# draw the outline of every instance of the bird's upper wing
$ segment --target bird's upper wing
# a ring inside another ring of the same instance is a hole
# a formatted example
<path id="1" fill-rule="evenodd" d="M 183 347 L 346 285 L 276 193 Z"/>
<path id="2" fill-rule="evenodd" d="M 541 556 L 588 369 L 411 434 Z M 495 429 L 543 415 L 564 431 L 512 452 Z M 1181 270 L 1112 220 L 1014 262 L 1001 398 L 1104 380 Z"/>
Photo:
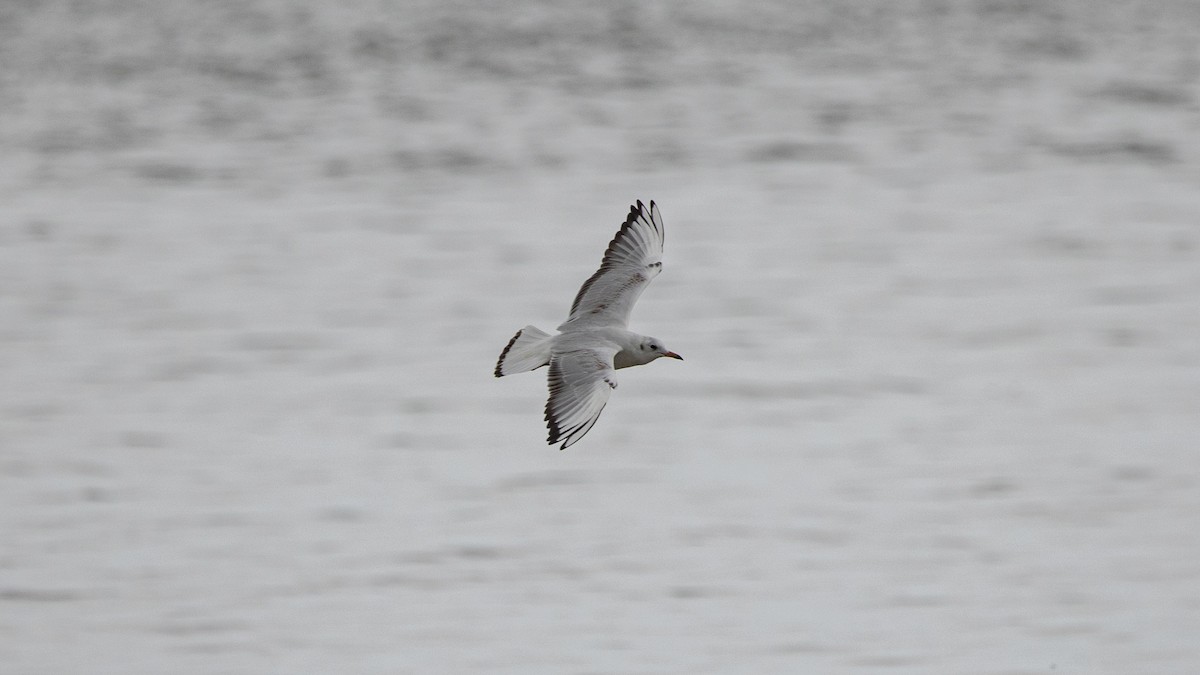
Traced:
<path id="1" fill-rule="evenodd" d="M 545 419 L 549 430 L 548 443 L 553 444 L 563 440 L 561 449 L 565 449 L 577 441 L 592 428 L 606 404 L 611 392 L 617 385 L 613 363 L 617 348 L 606 346 L 592 349 L 577 349 L 556 354 L 550 360 L 548 377 L 549 395 L 545 410 Z"/>
<path id="2" fill-rule="evenodd" d="M 649 282 L 661 272 L 664 235 L 662 220 L 655 202 L 651 201 L 647 209 L 640 200 L 630 210 L 628 217 L 607 248 L 600 267 L 581 287 L 573 303 L 568 320 L 560 326 L 559 330 L 598 325 L 627 327 L 632 308 Z"/>

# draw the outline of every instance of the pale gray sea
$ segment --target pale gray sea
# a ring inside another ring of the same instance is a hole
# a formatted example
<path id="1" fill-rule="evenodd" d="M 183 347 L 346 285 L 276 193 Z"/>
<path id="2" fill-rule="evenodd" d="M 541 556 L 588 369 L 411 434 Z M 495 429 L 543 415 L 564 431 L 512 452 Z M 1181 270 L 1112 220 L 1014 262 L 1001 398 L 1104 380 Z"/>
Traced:
<path id="1" fill-rule="evenodd" d="M 7 674 L 295 673 L 1188 675 L 1200 672 L 1200 10 L 1196 2 L 498 2 L 49 0 L 0 4 L 0 671 Z M 544 444 L 545 371 L 495 380 L 494 359 L 520 326 L 556 327 L 635 199 L 658 201 L 667 226 L 665 267 L 636 308 L 632 328 L 661 338 L 686 358 L 628 370 L 592 433 L 565 453 Z"/>

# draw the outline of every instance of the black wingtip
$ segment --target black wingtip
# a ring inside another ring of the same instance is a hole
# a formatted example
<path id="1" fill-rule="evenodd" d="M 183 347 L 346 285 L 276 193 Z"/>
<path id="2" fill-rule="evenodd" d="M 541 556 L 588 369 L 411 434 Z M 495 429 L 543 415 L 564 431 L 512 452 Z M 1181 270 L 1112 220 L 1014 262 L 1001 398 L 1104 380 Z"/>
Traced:
<path id="1" fill-rule="evenodd" d="M 553 414 L 552 409 L 551 400 L 556 389 L 560 385 L 561 374 L 558 363 L 552 359 L 547 379 L 550 389 L 550 394 L 544 408 L 544 420 L 547 424 L 548 433 L 548 437 L 547 441 L 550 446 L 554 444 L 561 438 L 561 430 Z"/>
<path id="2" fill-rule="evenodd" d="M 547 423 L 548 433 L 547 443 L 552 446 L 561 439 L 561 430 L 552 415 L 549 408 L 549 402 L 547 405 L 545 419 Z"/>
<path id="3" fill-rule="evenodd" d="M 641 201 L 637 200 L 635 204 L 631 205 L 629 213 L 625 221 L 622 225 L 622 228 L 632 225 L 642 214 L 644 207 Z"/>
<path id="4" fill-rule="evenodd" d="M 640 218 L 644 218 L 649 221 L 653 220 L 654 211 L 656 210 L 656 201 L 652 199 L 649 203 L 649 208 L 647 208 L 640 198 L 630 209 L 630 213 L 625 223 L 631 225 L 634 221 Z"/>

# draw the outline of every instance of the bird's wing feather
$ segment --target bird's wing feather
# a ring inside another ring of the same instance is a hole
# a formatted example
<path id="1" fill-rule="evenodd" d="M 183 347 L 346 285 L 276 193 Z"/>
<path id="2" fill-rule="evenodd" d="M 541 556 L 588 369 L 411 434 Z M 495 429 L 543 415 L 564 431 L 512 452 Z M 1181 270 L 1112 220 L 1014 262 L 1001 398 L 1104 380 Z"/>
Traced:
<path id="1" fill-rule="evenodd" d="M 628 217 L 607 248 L 600 267 L 581 287 L 573 303 L 568 320 L 558 330 L 604 325 L 627 327 L 632 308 L 649 282 L 661 272 L 664 237 L 662 220 L 655 202 L 651 201 L 648 209 L 640 200 L 631 208 Z"/>
<path id="2" fill-rule="evenodd" d="M 610 394 L 617 384 L 614 375 L 613 359 L 617 351 L 616 347 L 601 347 L 592 349 L 578 349 L 553 355 L 550 362 L 548 375 L 549 395 L 545 410 L 545 418 L 549 432 L 548 443 L 553 444 L 562 441 L 561 449 L 565 449 L 577 441 L 592 428 L 606 404 Z"/>

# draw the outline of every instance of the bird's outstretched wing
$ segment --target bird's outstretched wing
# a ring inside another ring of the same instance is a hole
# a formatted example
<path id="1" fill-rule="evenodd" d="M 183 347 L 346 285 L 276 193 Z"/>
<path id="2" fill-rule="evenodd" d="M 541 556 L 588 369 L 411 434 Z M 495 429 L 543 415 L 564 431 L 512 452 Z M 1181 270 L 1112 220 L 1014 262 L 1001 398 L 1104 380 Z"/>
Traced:
<path id="1" fill-rule="evenodd" d="M 617 350 L 614 346 L 592 349 L 579 349 L 556 354 L 550 360 L 548 377 L 549 395 L 545 410 L 545 419 L 549 430 L 548 443 L 553 444 L 562 441 L 561 449 L 565 449 L 576 442 L 592 428 L 605 406 L 611 392 L 617 385 L 614 375 L 613 359 Z"/>
<path id="2" fill-rule="evenodd" d="M 664 230 L 661 217 L 655 202 L 651 201 L 647 209 L 640 200 L 630 210 L 628 217 L 607 248 L 600 267 L 581 287 L 573 303 L 568 320 L 558 328 L 564 331 L 579 327 L 614 326 L 627 327 L 632 308 L 649 282 L 661 272 L 664 237 Z"/>

